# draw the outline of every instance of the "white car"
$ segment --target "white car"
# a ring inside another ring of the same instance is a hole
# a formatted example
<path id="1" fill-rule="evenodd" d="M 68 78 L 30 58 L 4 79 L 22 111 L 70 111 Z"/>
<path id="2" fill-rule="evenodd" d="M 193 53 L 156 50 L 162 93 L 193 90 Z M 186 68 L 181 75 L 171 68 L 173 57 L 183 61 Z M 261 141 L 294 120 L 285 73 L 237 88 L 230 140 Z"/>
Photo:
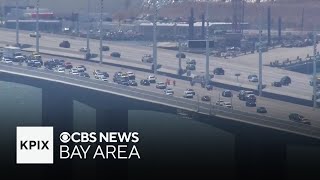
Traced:
<path id="1" fill-rule="evenodd" d="M 192 93 L 190 94 L 195 95 L 195 91 L 192 89 L 186 89 L 188 90 L 184 91 L 185 95 L 187 93 Z"/>
<path id="2" fill-rule="evenodd" d="M 229 102 L 225 102 L 224 101 L 223 106 L 229 108 L 233 108 L 232 104 Z"/>
<path id="3" fill-rule="evenodd" d="M 174 93 L 173 89 L 169 88 L 164 90 L 165 95 L 173 95 Z"/>
<path id="4" fill-rule="evenodd" d="M 79 73 L 77 69 L 71 69 L 70 72 L 70 74 L 75 75 L 79 75 Z"/>
<path id="5" fill-rule="evenodd" d="M 156 85 L 156 88 L 159 89 L 165 89 L 166 88 L 166 84 L 162 82 L 158 82 Z"/>
<path id="6" fill-rule="evenodd" d="M 56 69 L 56 72 L 63 73 L 65 72 L 65 68 L 60 67 Z"/>
<path id="7" fill-rule="evenodd" d="M 250 78 L 249 81 L 250 82 L 258 82 L 258 78 L 254 76 Z"/>
<path id="8" fill-rule="evenodd" d="M 94 76 L 95 76 L 96 79 L 100 79 L 101 77 L 105 77 L 103 73 L 101 72 L 96 72 Z"/>
<path id="9" fill-rule="evenodd" d="M 217 102 L 216 100 L 216 105 L 220 106 L 224 106 L 224 101 L 222 100 L 218 100 Z"/>
<path id="10" fill-rule="evenodd" d="M 81 52 L 87 52 L 89 50 L 85 47 L 83 47 L 78 50 Z"/>
<path id="11" fill-rule="evenodd" d="M 81 65 L 80 65 L 75 68 L 79 71 L 77 72 L 84 72 L 86 70 L 85 66 Z"/>
<path id="12" fill-rule="evenodd" d="M 148 78 L 147 78 L 150 83 L 155 83 L 156 81 L 156 77 L 153 75 L 149 75 Z"/>
<path id="13" fill-rule="evenodd" d="M 13 61 L 12 60 L 7 58 L 3 58 L 2 61 L 7 64 L 13 64 Z"/>
<path id="14" fill-rule="evenodd" d="M 128 75 L 129 79 L 135 79 L 135 74 L 132 72 L 127 72 L 126 74 Z"/>
<path id="15" fill-rule="evenodd" d="M 188 92 L 185 91 L 183 97 L 186 98 L 193 98 L 194 95 L 192 94 L 194 93 Z"/>
<path id="16" fill-rule="evenodd" d="M 108 79 L 104 76 L 100 76 L 99 79 L 100 80 L 108 82 Z"/>

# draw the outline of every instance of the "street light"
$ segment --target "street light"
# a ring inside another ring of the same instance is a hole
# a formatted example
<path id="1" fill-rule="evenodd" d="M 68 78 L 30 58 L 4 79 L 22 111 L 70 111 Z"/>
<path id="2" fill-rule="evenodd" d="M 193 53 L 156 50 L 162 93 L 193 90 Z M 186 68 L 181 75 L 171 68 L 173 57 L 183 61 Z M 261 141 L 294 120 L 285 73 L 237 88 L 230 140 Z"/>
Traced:
<path id="1" fill-rule="evenodd" d="M 90 59 L 91 56 L 90 51 L 89 37 L 90 31 L 90 24 L 89 26 L 90 22 L 90 13 L 89 15 L 90 9 L 90 0 L 88 0 L 88 5 L 87 14 L 88 12 L 87 19 L 88 20 L 87 23 L 88 27 L 87 28 L 87 38 L 86 36 L 87 45 L 86 58 L 87 60 Z"/>
<path id="2" fill-rule="evenodd" d="M 209 1 L 207 0 L 206 9 L 206 19 L 207 23 L 206 28 L 206 72 L 205 76 L 206 80 L 206 83 L 208 83 L 210 78 L 209 75 L 209 11 L 208 13 L 209 9 L 208 11 L 209 7 Z"/>
<path id="3" fill-rule="evenodd" d="M 317 106 L 317 101 L 316 103 L 317 97 L 317 85 L 316 68 L 316 61 L 318 57 L 317 54 L 317 50 L 316 37 L 316 33 L 314 32 L 313 36 L 314 36 L 313 40 L 314 45 L 313 54 L 314 58 L 313 56 L 313 111 Z"/>
<path id="4" fill-rule="evenodd" d="M 16 15 L 15 13 L 16 17 L 16 45 L 19 46 L 19 21 L 18 6 L 18 0 L 16 0 Z"/>
<path id="5" fill-rule="evenodd" d="M 39 53 L 39 0 L 37 0 L 36 7 L 36 52 Z"/>
<path id="6" fill-rule="evenodd" d="M 103 57 L 102 56 L 102 24 L 103 14 L 102 16 L 103 10 L 103 0 L 100 0 L 100 64 L 102 64 Z"/>

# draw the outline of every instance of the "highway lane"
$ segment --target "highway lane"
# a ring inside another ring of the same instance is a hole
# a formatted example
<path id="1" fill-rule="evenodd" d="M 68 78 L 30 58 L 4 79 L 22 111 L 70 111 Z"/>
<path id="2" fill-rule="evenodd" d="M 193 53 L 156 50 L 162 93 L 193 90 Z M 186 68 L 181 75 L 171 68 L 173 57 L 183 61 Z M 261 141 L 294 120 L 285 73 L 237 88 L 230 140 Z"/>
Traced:
<path id="1" fill-rule="evenodd" d="M 310 76 L 269 67 L 263 67 L 264 74 L 263 83 L 269 86 L 264 90 L 270 90 L 282 94 L 288 94 L 306 99 L 311 99 L 312 92 L 312 88 L 308 83 Z M 226 76 L 216 76 L 215 80 L 222 82 L 233 83 L 238 83 L 243 86 L 256 88 L 256 84 L 248 82 L 247 76 L 252 73 L 257 74 L 257 62 L 258 54 L 254 54 L 228 59 L 211 57 L 210 69 L 213 70 L 214 67 L 223 67 L 226 71 Z M 111 51 L 120 51 L 123 57 L 118 60 L 130 63 L 136 63 L 136 66 L 144 66 L 150 68 L 150 64 L 143 65 L 141 62 L 141 56 L 151 52 L 151 47 L 121 42 L 105 42 L 111 47 Z M 60 52 L 68 52 L 71 54 L 83 55 L 85 53 L 79 53 L 79 49 L 85 45 L 85 38 L 73 38 L 69 40 L 71 43 L 71 48 L 67 49 L 59 48 L 58 45 L 66 37 L 57 35 L 53 35 L 47 36 L 43 35 L 40 39 L 41 46 L 49 48 L 54 48 L 54 50 L 61 49 Z M 159 63 L 163 65 L 163 68 L 169 69 L 170 71 L 175 72 L 178 66 L 178 60 L 175 56 L 176 52 L 168 50 L 160 49 L 158 50 L 159 57 Z M 310 47 L 305 48 L 299 48 L 299 50 L 294 49 L 277 49 L 264 53 L 265 58 L 264 62 L 267 63 L 269 59 L 277 58 L 278 54 L 283 55 L 287 54 L 291 56 L 302 53 L 304 53 L 299 57 L 303 57 L 310 51 Z M 278 88 L 270 86 L 273 81 L 278 81 L 283 75 L 289 75 L 293 81 L 291 86 Z M 194 73 L 204 72 L 204 55 L 186 53 L 188 57 L 193 58 L 197 60 L 197 72 Z M 21 33 L 20 40 L 29 44 L 35 44 L 35 38 L 30 38 L 27 33 Z M 1 31 L 0 33 L 7 33 L 3 40 L 11 41 L 15 38 L 15 33 L 8 31 Z M 98 53 L 98 40 L 91 40 L 91 44 L 93 52 Z M 103 60 L 108 61 L 110 57 L 108 52 L 106 52 Z M 235 73 L 240 73 L 239 82 L 236 81 Z"/>
<path id="2" fill-rule="evenodd" d="M 27 68 L 21 67 L 17 65 L 0 65 L 0 71 L 5 72 L 14 72 L 14 74 L 18 74 L 25 75 L 32 77 L 36 77 L 41 79 L 50 80 L 61 82 L 74 85 L 81 87 L 93 89 L 101 91 L 105 91 L 114 94 L 122 94 L 125 96 L 137 99 L 141 99 L 148 101 L 169 105 L 169 106 L 185 108 L 194 111 L 195 109 L 194 102 L 187 99 L 177 97 L 173 97 L 162 95 L 156 93 L 143 90 L 135 90 L 134 88 L 126 87 L 112 83 L 100 82 L 83 78 L 77 76 L 71 75 L 55 73 L 47 70 L 38 70 L 34 68 Z M 252 114 L 241 113 L 236 111 L 231 111 L 227 108 L 215 107 L 212 109 L 213 113 L 219 116 L 225 116 L 229 118 L 234 118 L 238 120 L 247 122 L 263 126 L 284 130 L 291 132 L 307 134 L 319 138 L 320 136 L 320 131 L 314 124 L 310 126 L 292 122 L 285 120 L 269 118 Z M 209 113 L 211 106 L 208 104 L 201 102 L 197 104 L 200 113 Z"/>
<path id="3" fill-rule="evenodd" d="M 290 103 L 258 97 L 257 106 L 265 106 L 269 112 L 265 115 L 283 119 L 288 119 L 288 114 L 292 112 L 300 113 L 304 115 L 308 118 L 312 120 L 312 123 L 316 125 L 320 125 L 318 118 L 320 114 L 320 110 L 318 109 L 314 111 L 310 107 L 302 106 Z M 244 101 L 240 101 L 236 96 L 239 92 L 233 92 L 234 96 L 233 98 L 226 98 L 221 96 L 222 89 L 216 88 L 212 91 L 208 91 L 205 89 L 200 87 L 199 83 L 192 88 L 188 82 L 177 79 L 175 79 L 177 86 L 172 86 L 172 78 L 170 78 L 171 82 L 170 88 L 173 88 L 175 92 L 174 96 L 181 97 L 183 96 L 183 91 L 189 88 L 194 89 L 200 98 L 205 95 L 211 96 L 213 105 L 219 98 L 227 102 L 232 102 L 235 109 L 247 112 L 256 113 L 256 108 L 252 107 L 246 107 Z M 72 64 L 77 65 L 81 64 L 86 66 L 88 72 L 93 79 L 93 71 L 97 69 L 108 72 L 110 76 L 109 81 L 112 81 L 112 77 L 115 72 L 119 71 L 123 71 L 125 72 L 130 71 L 135 73 L 137 78 L 138 84 L 140 80 L 147 78 L 148 74 L 143 72 L 135 71 L 128 69 L 121 68 L 104 65 L 97 64 L 92 62 L 82 61 L 70 59 L 64 59 L 67 61 L 72 62 Z M 146 86 L 138 86 L 137 88 L 160 94 L 164 94 L 163 90 L 156 89 L 154 83 L 150 87 Z M 157 77 L 159 81 L 165 82 L 168 77 L 158 75 Z M 190 101 L 193 101 L 195 108 L 197 105 L 197 95 Z M 44 59 L 58 58 L 60 57 L 43 56 Z"/>

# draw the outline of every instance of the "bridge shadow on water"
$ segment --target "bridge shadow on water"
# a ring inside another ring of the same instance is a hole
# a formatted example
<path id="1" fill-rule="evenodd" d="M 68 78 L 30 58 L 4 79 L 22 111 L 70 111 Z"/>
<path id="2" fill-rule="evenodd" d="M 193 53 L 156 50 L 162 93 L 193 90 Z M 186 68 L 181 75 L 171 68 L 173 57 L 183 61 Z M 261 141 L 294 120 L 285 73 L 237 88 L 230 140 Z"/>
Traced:
<path id="1" fill-rule="evenodd" d="M 282 179 L 300 177 L 314 177 L 317 173 L 316 169 L 319 165 L 319 141 L 309 138 L 221 118 L 203 115 L 192 112 L 183 117 L 177 115 L 177 109 L 165 106 L 83 88 L 79 88 L 63 84 L 48 82 L 20 77 L 10 77 L 10 82 L 25 84 L 38 88 L 36 93 L 24 92 L 24 86 L 19 85 L 15 88 L 7 88 L 6 96 L 12 96 L 16 89 L 20 89 L 21 93 L 28 97 L 30 102 L 18 109 L 19 105 L 15 104 L 9 106 L 11 99 L 1 95 L 4 100 L 0 104 L 8 112 L 2 111 L 0 115 L 2 139 L 1 148 L 1 168 L 14 179 L 22 177 L 36 177 L 43 178 L 48 177 L 68 179 L 107 177 L 111 177 L 119 179 L 145 179 L 145 177 L 166 179 L 179 178 L 187 178 L 201 179 L 205 177 L 230 179 L 249 178 L 271 178 L 278 177 Z M 59 133 L 66 132 L 81 131 L 95 131 L 101 132 L 116 131 L 124 132 L 133 131 L 139 132 L 140 141 L 137 145 L 142 158 L 127 160 L 60 160 L 58 151 L 59 139 Z M 16 125 L 36 125 L 55 126 L 55 154 L 54 165 L 15 165 L 15 129 Z M 27 105 L 38 107 L 37 111 L 24 112 L 24 108 L 31 108 Z M 31 119 L 29 123 L 28 118 L 36 118 L 36 121 Z M 21 114 L 12 118 L 14 114 Z M 27 114 L 41 114 L 36 116 Z"/>

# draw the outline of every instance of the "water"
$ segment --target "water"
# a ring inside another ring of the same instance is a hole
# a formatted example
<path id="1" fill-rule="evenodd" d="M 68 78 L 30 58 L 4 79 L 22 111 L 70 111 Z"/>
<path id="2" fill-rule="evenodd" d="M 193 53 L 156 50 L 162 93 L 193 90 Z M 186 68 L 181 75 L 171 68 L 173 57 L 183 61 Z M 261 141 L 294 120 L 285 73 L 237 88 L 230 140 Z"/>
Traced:
<path id="1" fill-rule="evenodd" d="M 183 165 L 183 169 L 191 172 L 191 170 L 199 167 L 203 167 L 204 175 L 210 175 L 213 171 L 216 173 L 222 173 L 227 177 L 232 177 L 232 175 L 225 174 L 226 170 L 232 172 L 235 165 L 234 158 L 234 137 L 233 135 L 210 126 L 186 119 L 176 115 L 156 112 L 134 111 L 129 111 L 129 131 L 135 131 L 139 132 L 140 141 L 138 146 L 142 158 L 148 161 L 142 161 L 138 162 L 134 161 L 129 161 L 129 168 L 133 168 L 142 162 L 152 162 L 152 166 L 146 167 L 151 171 L 164 175 L 164 171 L 168 170 L 169 167 L 179 167 Z M 41 89 L 28 86 L 4 82 L 0 82 L 0 145 L 9 144 L 15 141 L 15 127 L 18 125 L 41 125 L 41 97 L 42 93 Z M 307 172 L 319 172 L 315 169 L 320 166 L 320 147 L 305 147 L 289 145 L 287 155 L 289 170 L 295 170 L 300 167 L 305 167 Z M 92 108 L 78 102 L 74 101 L 74 130 L 79 131 L 94 131 L 95 125 L 95 110 Z M 144 173 L 145 169 L 135 170 L 130 172 L 130 178 L 136 179 Z M 6 151 L 10 152 L 15 152 L 15 147 L 7 147 Z M 0 154 L 0 160 L 6 155 Z M 221 168 L 221 171 L 217 170 Z"/>

